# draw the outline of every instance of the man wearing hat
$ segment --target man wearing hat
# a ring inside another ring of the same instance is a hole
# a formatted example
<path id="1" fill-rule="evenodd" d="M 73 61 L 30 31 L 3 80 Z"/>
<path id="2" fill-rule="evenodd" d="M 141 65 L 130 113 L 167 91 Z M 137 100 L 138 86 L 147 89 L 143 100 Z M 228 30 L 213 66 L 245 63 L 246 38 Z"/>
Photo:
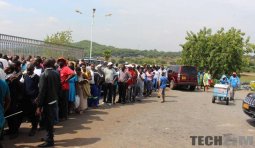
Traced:
<path id="1" fill-rule="evenodd" d="M 239 77 L 238 77 L 236 72 L 233 72 L 233 73 L 229 80 L 230 88 L 230 100 L 234 100 L 234 97 L 236 89 L 238 88 L 240 84 L 240 80 Z"/>
<path id="2" fill-rule="evenodd" d="M 131 64 L 130 64 L 126 67 L 128 67 L 128 71 L 130 76 L 131 76 L 131 80 L 130 78 L 127 82 L 128 89 L 127 93 L 128 91 L 127 97 L 128 95 L 127 100 L 131 102 L 135 102 L 136 93 L 135 90 L 135 85 L 137 81 L 137 74 L 135 70 L 134 71 L 134 66 Z"/>
<path id="3" fill-rule="evenodd" d="M 62 96 L 59 101 L 59 116 L 60 120 L 66 120 L 68 115 L 68 106 L 69 88 L 69 79 L 70 79 L 75 75 L 74 71 L 70 69 L 67 65 L 67 63 L 65 59 L 63 58 L 59 58 L 57 61 L 57 62 L 59 66 L 60 77 L 61 81 L 62 89 Z"/>
<path id="4" fill-rule="evenodd" d="M 104 94 L 104 98 L 103 103 L 107 102 L 110 106 L 112 102 L 113 85 L 116 79 L 116 77 L 113 77 L 116 75 L 116 71 L 113 68 L 113 64 L 114 63 L 110 62 L 106 65 L 108 66 L 103 70 L 105 77 L 105 83 Z M 107 100 L 106 102 L 106 98 L 107 96 Z"/>

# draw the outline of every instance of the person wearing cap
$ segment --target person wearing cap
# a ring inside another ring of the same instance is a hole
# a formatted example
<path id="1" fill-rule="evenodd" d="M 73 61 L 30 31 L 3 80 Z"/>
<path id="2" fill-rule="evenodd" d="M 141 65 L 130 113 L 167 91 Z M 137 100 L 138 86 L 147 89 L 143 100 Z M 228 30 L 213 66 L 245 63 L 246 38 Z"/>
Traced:
<path id="1" fill-rule="evenodd" d="M 235 91 L 236 91 L 240 84 L 240 80 L 239 77 L 238 77 L 236 72 L 233 72 L 233 73 L 229 80 L 230 88 L 230 100 L 234 100 Z"/>
<path id="2" fill-rule="evenodd" d="M 60 100 L 59 101 L 59 116 L 60 120 L 67 120 L 68 114 L 68 107 L 69 89 L 69 80 L 75 75 L 74 71 L 70 69 L 67 65 L 67 61 L 63 58 L 59 58 L 57 61 L 58 65 L 59 65 L 59 69 L 61 81 L 62 87 L 62 96 Z"/>
<path id="3" fill-rule="evenodd" d="M 105 81 L 104 94 L 104 98 L 103 103 L 105 103 L 105 102 L 109 104 L 107 105 L 111 105 L 112 103 L 113 87 L 114 83 L 116 79 L 116 72 L 113 68 L 113 64 L 114 63 L 110 62 L 108 63 L 106 68 L 104 68 Z M 106 99 L 107 97 L 107 101 Z"/>
<path id="4" fill-rule="evenodd" d="M 127 82 L 127 87 L 128 85 L 127 90 L 127 97 L 126 99 L 131 102 L 135 102 L 136 93 L 135 90 L 135 85 L 137 82 L 137 74 L 135 70 L 134 71 L 134 66 L 130 64 L 128 66 L 128 70 L 129 74 L 131 77 Z"/>

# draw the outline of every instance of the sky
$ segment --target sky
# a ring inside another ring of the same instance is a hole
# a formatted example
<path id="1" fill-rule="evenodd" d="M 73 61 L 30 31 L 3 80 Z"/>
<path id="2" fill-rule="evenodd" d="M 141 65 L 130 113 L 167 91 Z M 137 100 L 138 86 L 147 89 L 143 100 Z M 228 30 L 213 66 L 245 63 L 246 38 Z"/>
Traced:
<path id="1" fill-rule="evenodd" d="M 35 39 L 44 40 L 46 36 L 60 31 L 71 30 L 74 42 L 84 40 L 90 40 L 92 16 L 92 9 L 96 8 L 93 30 L 93 41 L 98 43 L 122 48 L 145 49 L 155 49 L 163 51 L 182 51 L 179 45 L 185 42 L 186 31 L 191 31 L 196 32 L 204 27 L 211 28 L 216 31 L 222 27 L 227 29 L 234 27 L 241 30 L 251 37 L 251 41 L 255 42 L 254 38 L 255 32 L 255 1 L 253 0 L 0 0 L 0 33 L 5 34 L 18 36 Z M 83 14 L 76 13 L 75 10 L 80 10 Z M 113 14 L 108 18 L 106 14 Z"/>

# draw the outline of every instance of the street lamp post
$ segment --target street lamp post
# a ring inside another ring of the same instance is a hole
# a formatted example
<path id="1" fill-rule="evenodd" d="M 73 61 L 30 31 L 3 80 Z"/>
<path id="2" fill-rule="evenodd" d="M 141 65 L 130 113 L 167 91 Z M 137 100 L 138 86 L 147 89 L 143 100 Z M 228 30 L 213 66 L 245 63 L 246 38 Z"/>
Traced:
<path id="1" fill-rule="evenodd" d="M 90 49 L 90 56 L 89 54 L 90 61 L 92 59 L 92 55 L 93 41 L 93 31 L 94 21 L 96 9 L 94 8 L 92 13 L 92 17 L 91 30 L 91 34 Z M 79 10 L 75 10 L 76 13 L 82 14 L 84 13 Z M 105 17 L 111 17 L 112 15 L 112 13 L 108 13 L 110 14 L 106 14 Z"/>
<path id="2" fill-rule="evenodd" d="M 93 29 L 95 14 L 96 10 L 94 7 L 93 11 L 92 16 L 91 31 L 91 37 L 90 50 L 90 61 L 92 57 L 93 40 Z"/>

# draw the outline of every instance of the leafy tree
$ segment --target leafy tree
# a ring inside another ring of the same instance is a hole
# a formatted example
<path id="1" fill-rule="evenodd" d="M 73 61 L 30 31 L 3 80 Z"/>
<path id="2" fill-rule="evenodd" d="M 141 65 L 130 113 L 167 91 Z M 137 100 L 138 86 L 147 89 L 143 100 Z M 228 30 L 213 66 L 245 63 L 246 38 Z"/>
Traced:
<path id="1" fill-rule="evenodd" d="M 108 49 L 106 51 L 105 49 L 103 53 L 105 60 L 105 61 L 109 61 L 109 60 L 111 57 L 112 51 Z"/>
<path id="2" fill-rule="evenodd" d="M 223 73 L 227 74 L 234 71 L 241 72 L 243 67 L 247 66 L 248 62 L 247 63 L 247 58 L 248 57 L 244 56 L 253 51 L 254 47 L 253 45 L 249 43 L 249 38 L 245 38 L 245 34 L 239 30 L 232 28 L 226 31 L 223 27 L 214 34 L 213 34 L 211 29 L 203 28 L 196 34 L 192 32 L 187 32 L 186 41 L 185 43 L 181 45 L 182 49 L 181 60 L 182 64 L 189 65 L 197 66 L 201 70 L 205 68 L 211 71 L 212 75 L 216 78 L 219 78 Z"/>
<path id="3" fill-rule="evenodd" d="M 60 31 L 62 32 L 58 32 L 49 36 L 48 34 L 45 40 L 45 42 L 53 43 L 58 44 L 69 45 L 73 42 L 72 37 L 72 31 Z"/>

